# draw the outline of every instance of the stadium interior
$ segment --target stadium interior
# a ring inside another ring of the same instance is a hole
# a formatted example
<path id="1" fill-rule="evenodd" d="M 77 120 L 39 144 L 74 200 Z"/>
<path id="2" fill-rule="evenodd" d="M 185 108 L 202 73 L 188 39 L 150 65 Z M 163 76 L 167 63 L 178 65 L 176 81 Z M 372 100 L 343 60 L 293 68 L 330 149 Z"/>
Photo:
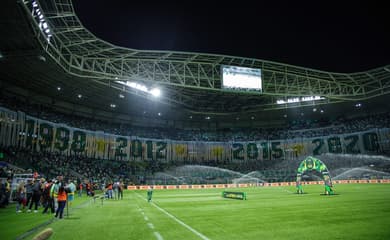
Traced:
<path id="1" fill-rule="evenodd" d="M 134 49 L 115 45 L 94 35 L 80 20 L 71 0 L 2 0 L 0 4 L 0 226 L 0 239 L 173 239 L 389 239 L 390 208 L 388 202 L 390 194 L 390 65 L 353 72 L 333 72 L 260 59 L 208 53 Z M 299 4 L 295 2 L 286 9 L 295 12 Z"/>

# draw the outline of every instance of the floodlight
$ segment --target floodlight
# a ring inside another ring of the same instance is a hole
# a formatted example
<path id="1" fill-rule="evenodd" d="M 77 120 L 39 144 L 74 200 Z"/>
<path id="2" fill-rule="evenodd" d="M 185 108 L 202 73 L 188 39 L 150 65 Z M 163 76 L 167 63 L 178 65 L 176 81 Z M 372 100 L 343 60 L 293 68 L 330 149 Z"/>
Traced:
<path id="1" fill-rule="evenodd" d="M 153 95 L 153 96 L 158 97 L 162 94 L 161 93 L 160 89 L 156 88 L 154 88 L 150 90 L 144 85 L 136 83 L 137 82 L 123 81 L 114 81 L 116 82 L 123 85 L 136 89 L 141 91 L 146 92 Z"/>
<path id="2" fill-rule="evenodd" d="M 158 97 L 160 96 L 161 92 L 158 88 L 155 88 L 149 91 L 153 96 Z"/>

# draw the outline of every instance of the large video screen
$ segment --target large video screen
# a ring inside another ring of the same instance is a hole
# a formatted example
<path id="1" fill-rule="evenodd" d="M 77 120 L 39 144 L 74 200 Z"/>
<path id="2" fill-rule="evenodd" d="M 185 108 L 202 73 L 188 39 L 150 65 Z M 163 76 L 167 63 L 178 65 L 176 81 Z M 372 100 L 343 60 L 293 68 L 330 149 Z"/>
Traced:
<path id="1" fill-rule="evenodd" d="M 225 89 L 235 90 L 248 91 L 260 91 L 261 93 L 262 88 L 261 69 L 242 67 L 222 65 L 221 69 L 222 73 L 222 88 Z"/>

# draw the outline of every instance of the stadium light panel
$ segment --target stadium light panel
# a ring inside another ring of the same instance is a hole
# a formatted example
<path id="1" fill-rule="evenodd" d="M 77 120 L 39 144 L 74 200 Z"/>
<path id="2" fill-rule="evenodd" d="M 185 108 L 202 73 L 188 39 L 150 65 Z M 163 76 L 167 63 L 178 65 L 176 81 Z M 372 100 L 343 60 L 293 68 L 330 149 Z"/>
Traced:
<path id="1" fill-rule="evenodd" d="M 135 82 L 126 81 L 114 81 L 116 82 L 123 85 L 139 90 L 150 94 L 156 97 L 159 97 L 161 94 L 161 90 L 157 88 L 154 88 L 149 90 L 145 85 L 139 84 Z"/>
<path id="2" fill-rule="evenodd" d="M 284 99 L 280 99 L 275 102 L 278 104 L 286 104 L 302 102 L 310 101 L 314 101 L 326 99 L 324 97 L 318 96 L 306 96 L 304 97 L 299 97 L 289 98 L 285 100 Z"/>
<path id="3" fill-rule="evenodd" d="M 155 89 L 150 90 L 150 92 L 153 96 L 158 97 L 160 96 L 161 92 L 158 88 L 153 88 Z"/>
<path id="4" fill-rule="evenodd" d="M 40 7 L 36 1 L 33 1 L 32 4 L 32 11 L 35 19 L 37 20 L 39 28 L 43 33 L 46 37 L 47 42 L 51 43 L 50 42 L 50 40 L 52 36 L 52 35 L 47 22 L 46 21 L 40 8 Z"/>

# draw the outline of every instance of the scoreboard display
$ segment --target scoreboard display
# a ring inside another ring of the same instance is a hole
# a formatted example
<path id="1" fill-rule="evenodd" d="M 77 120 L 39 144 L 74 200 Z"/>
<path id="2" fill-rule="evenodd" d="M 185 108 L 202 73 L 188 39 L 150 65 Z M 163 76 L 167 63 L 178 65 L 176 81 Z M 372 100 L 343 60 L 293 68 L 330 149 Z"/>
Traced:
<path id="1" fill-rule="evenodd" d="M 223 65 L 221 66 L 222 80 L 222 89 L 242 91 L 249 91 L 262 92 L 262 84 L 261 69 L 256 68 L 252 68 L 233 66 Z"/>

